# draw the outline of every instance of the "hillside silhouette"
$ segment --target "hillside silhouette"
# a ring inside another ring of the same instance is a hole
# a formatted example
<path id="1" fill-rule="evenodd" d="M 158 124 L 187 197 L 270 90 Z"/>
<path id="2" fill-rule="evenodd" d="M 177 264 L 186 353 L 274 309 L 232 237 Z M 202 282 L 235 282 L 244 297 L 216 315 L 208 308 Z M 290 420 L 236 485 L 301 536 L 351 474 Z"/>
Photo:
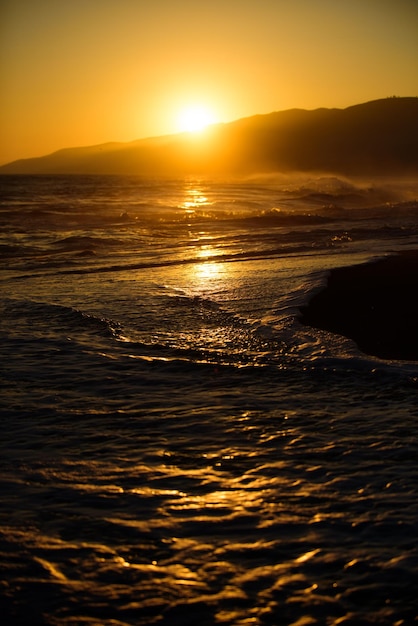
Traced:
<path id="1" fill-rule="evenodd" d="M 342 109 L 317 109 L 312 111 L 295 109 L 241 119 L 231 123 L 213 125 L 200 134 L 186 133 L 134 141 L 129 143 L 109 143 L 96 146 L 64 149 L 42 157 L 18 160 L 0 167 L 0 174 L 80 174 L 213 175 L 265 173 L 278 171 L 283 172 L 332 172 L 351 175 L 394 174 L 414 175 L 418 173 L 418 98 L 393 97 L 369 102 Z"/>

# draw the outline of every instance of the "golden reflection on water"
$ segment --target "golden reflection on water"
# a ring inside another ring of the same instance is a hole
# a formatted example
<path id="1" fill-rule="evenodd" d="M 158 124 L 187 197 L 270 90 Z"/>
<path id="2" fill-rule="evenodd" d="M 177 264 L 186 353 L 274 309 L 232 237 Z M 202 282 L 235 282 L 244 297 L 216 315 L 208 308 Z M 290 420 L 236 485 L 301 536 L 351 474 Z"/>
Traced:
<path id="1" fill-rule="evenodd" d="M 222 262 L 218 262 L 214 259 L 219 255 L 219 250 L 215 247 L 209 244 L 204 244 L 195 250 L 196 260 L 201 259 L 202 263 L 193 264 L 188 268 L 190 272 L 191 277 L 194 281 L 198 281 L 206 286 L 205 283 L 214 279 L 218 279 L 225 278 L 227 273 L 227 264 Z"/>
<path id="2" fill-rule="evenodd" d="M 238 485 L 230 486 L 226 489 L 216 489 L 206 494 L 190 494 L 177 497 L 167 501 L 163 507 L 166 514 L 174 515 L 177 519 L 183 516 L 192 517 L 197 521 L 204 521 L 214 517 L 219 517 L 227 521 L 249 510 L 262 507 L 263 503 L 262 493 L 258 492 L 252 493 Z"/>
<path id="3" fill-rule="evenodd" d="M 186 213 L 193 214 L 197 209 L 201 209 L 212 204 L 204 193 L 202 189 L 199 185 L 194 184 L 186 186 L 185 191 L 185 197 L 180 207 L 180 208 L 184 209 Z"/>
<path id="4" fill-rule="evenodd" d="M 224 264 L 213 262 L 207 262 L 198 264 L 193 268 L 194 270 L 195 277 L 200 280 L 205 281 L 221 278 L 224 273 L 223 268 Z"/>
<path id="5" fill-rule="evenodd" d="M 210 235 L 203 231 L 196 234 L 194 253 L 195 251 L 196 261 L 202 260 L 202 263 L 191 264 L 188 269 L 189 276 L 192 282 L 198 282 L 203 286 L 207 287 L 209 283 L 215 279 L 222 279 L 226 277 L 227 269 L 227 264 L 215 262 L 215 257 L 222 255 L 222 251 L 217 247 L 205 242 L 210 239 Z M 197 181 L 191 181 L 185 184 L 184 193 L 184 199 L 180 206 L 188 216 L 192 217 L 197 214 L 201 216 L 204 215 L 205 209 L 213 204 L 213 203 L 205 193 L 203 186 Z"/>

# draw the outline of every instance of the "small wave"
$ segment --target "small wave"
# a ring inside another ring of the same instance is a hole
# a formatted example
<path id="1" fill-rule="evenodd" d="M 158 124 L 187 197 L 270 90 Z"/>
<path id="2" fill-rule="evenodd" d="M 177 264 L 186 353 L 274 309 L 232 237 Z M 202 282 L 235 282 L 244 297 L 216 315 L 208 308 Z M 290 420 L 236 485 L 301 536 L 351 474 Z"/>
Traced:
<path id="1" fill-rule="evenodd" d="M 126 241 L 118 238 L 103 237 L 80 235 L 76 235 L 63 238 L 58 240 L 53 243 L 54 247 L 58 247 L 63 251 L 74 251 L 88 249 L 98 247 L 102 248 L 122 246 L 126 245 Z"/>
<path id="2" fill-rule="evenodd" d="M 75 308 L 61 305 L 29 300 L 19 300 L 7 299 L 4 304 L 3 312 L 3 316 L 12 320 L 17 324 L 21 324 L 26 325 L 38 330 L 44 328 L 49 333 L 56 331 L 61 335 L 72 331 L 78 333 L 82 332 L 105 337 L 119 337 L 122 332 L 121 327 L 119 323 L 108 319 L 83 312 Z"/>
<path id="3" fill-rule="evenodd" d="M 280 208 L 271 208 L 273 209 L 263 210 L 259 215 L 253 215 L 243 218 L 242 221 L 246 223 L 252 223 L 260 225 L 265 225 L 272 224 L 282 226 L 292 226 L 324 224 L 330 221 L 329 217 L 316 214 L 295 212 L 283 210 Z"/>
<path id="4" fill-rule="evenodd" d="M 42 253 L 39 249 L 32 246 L 19 245 L 15 244 L 0 244 L 0 258 L 5 259 L 18 259 L 24 257 L 29 257 Z"/>

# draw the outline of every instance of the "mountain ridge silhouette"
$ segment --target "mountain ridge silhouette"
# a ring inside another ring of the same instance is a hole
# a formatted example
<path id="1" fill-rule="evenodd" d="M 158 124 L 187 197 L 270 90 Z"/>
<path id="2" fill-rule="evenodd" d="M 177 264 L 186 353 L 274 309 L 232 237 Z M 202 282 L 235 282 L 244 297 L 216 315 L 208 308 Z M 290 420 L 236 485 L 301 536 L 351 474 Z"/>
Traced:
<path id="1" fill-rule="evenodd" d="M 418 97 L 391 97 L 385 99 L 375 100 L 341 109 L 318 108 L 313 110 L 291 109 L 243 118 L 227 123 L 213 125 L 201 133 L 184 133 L 141 139 L 128 142 L 110 142 L 92 146 L 65 148 L 44 156 L 14 161 L 0 167 L 0 174 L 92 174 L 203 175 L 250 174 L 278 172 L 329 172 L 349 175 L 390 174 L 414 175 L 418 173 Z"/>

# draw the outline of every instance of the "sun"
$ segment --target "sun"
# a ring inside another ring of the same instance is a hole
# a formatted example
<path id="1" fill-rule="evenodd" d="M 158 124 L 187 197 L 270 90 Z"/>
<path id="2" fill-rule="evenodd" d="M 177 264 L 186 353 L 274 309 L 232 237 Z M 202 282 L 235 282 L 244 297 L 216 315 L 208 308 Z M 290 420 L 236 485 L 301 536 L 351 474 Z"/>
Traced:
<path id="1" fill-rule="evenodd" d="M 178 127 L 181 132 L 198 132 L 204 130 L 209 125 L 215 123 L 215 119 L 213 114 L 207 107 L 199 105 L 192 105 L 181 111 L 178 118 Z"/>

